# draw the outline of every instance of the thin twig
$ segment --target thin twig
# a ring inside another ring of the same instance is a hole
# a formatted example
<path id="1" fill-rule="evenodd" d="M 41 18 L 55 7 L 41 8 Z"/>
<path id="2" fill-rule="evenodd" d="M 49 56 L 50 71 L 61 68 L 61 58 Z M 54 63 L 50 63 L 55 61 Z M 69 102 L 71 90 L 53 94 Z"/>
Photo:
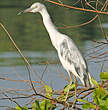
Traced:
<path id="1" fill-rule="evenodd" d="M 70 6 L 65 4 L 59 3 L 49 0 L 47 0 L 48 2 L 61 6 L 68 8 L 74 9 L 77 10 L 84 11 L 91 12 L 99 14 L 108 14 L 108 12 L 104 12 L 96 10 L 92 10 L 81 8 Z"/>
<path id="2" fill-rule="evenodd" d="M 40 78 L 38 74 L 36 72 L 31 66 L 29 62 L 25 57 L 21 51 L 18 47 L 13 39 L 7 30 L 1 22 L 0 25 L 6 33 L 14 46 L 17 50 L 23 59 L 26 64 L 27 62 L 27 64 L 32 71 L 32 72 L 36 74 L 41 83 L 44 84 L 44 83 Z"/>
<path id="3" fill-rule="evenodd" d="M 2 92 L 3 95 L 8 98 L 8 100 L 12 101 L 13 102 L 21 108 L 23 107 L 17 102 L 11 98 L 9 97 L 8 96 L 6 93 Z"/>

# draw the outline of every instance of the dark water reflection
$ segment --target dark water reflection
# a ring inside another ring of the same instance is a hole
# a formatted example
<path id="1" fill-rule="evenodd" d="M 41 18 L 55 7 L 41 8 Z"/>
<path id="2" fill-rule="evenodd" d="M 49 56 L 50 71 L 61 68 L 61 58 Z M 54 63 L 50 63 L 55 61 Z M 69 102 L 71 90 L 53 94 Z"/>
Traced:
<path id="1" fill-rule="evenodd" d="M 20 15 L 22 16 L 17 16 L 18 13 L 31 5 L 32 3 L 28 1 L 21 1 L 19 2 L 16 0 L 14 0 L 18 2 L 11 2 L 8 1 L 8 3 L 2 0 L 1 3 L 1 7 L 5 7 L 0 9 L 0 21 L 6 26 L 8 30 L 14 38 L 16 42 L 22 50 L 39 51 L 53 50 L 53 46 L 52 48 L 48 35 L 43 25 L 41 16 L 38 14 L 31 14 L 31 13 Z M 57 27 L 61 27 L 65 25 L 70 26 L 72 26 L 80 24 L 90 20 L 93 16 L 94 18 L 94 14 L 90 14 L 73 10 L 65 9 L 67 8 L 58 7 L 55 5 L 50 4 L 45 2 L 46 6 L 47 6 L 53 20 Z M 101 37 L 100 35 L 99 37 L 99 32 L 97 32 L 96 22 L 94 22 L 90 24 L 82 27 L 65 29 L 59 29 L 59 31 L 68 35 L 80 46 L 83 46 L 83 41 L 88 40 L 92 40 L 92 39 Z M 2 37 L 3 37 L 0 42 L 0 49 L 3 51 L 14 50 L 14 49 L 8 39 L 4 32 L 1 29 L 0 32 Z M 8 6 L 12 6 L 10 8 L 6 7 Z M 8 44 L 8 46 L 4 45 L 7 44 Z M 21 7 L 23 8 L 18 8 Z M 16 9 L 15 7 L 16 5 Z"/>
<path id="2" fill-rule="evenodd" d="M 39 14 L 32 14 L 28 13 L 21 16 L 17 16 L 18 12 L 30 6 L 33 2 L 34 1 L 26 0 L 21 1 L 17 0 L 11 1 L 12 0 L 5 1 L 7 0 L 1 0 L 0 3 L 0 22 L 4 24 L 13 37 L 13 38 L 25 56 L 30 62 L 32 66 L 38 74 L 41 78 L 41 76 L 44 71 L 46 67 L 46 62 L 50 62 L 45 72 L 43 79 L 48 85 L 51 85 L 51 81 L 54 89 L 62 89 L 62 88 L 69 83 L 59 76 L 59 73 L 62 73 L 68 77 L 67 73 L 66 72 L 62 67 L 58 59 L 57 54 L 51 43 L 49 39 L 48 34 L 43 25 L 41 17 Z M 16 51 L 12 44 L 9 40 L 7 36 L 4 32 L 0 26 L 0 52 L 1 50 L 0 57 L 0 76 L 12 79 L 21 80 L 28 80 L 28 72 L 25 66 L 24 62 L 20 56 Z M 65 29 L 59 29 L 59 31 L 68 35 L 72 38 L 85 55 L 85 51 L 89 48 L 94 47 L 94 45 L 91 41 L 91 40 L 96 39 L 103 39 L 99 27 L 97 23 L 97 21 L 94 22 L 88 25 L 82 27 Z M 60 7 L 58 7 L 49 3 L 45 2 L 47 6 L 53 20 L 57 27 L 61 27 L 65 25 L 69 26 L 70 25 L 72 26 L 83 23 L 90 20 L 94 15 L 95 14 L 81 12 Z M 27 89 L 30 88 L 29 84 L 20 82 L 14 83 L 10 81 L 8 81 L 0 80 L 0 88 L 2 91 L 6 90 L 5 88 L 23 89 Z M 99 80 L 99 74 L 101 70 L 100 66 L 101 67 L 102 63 L 95 63 L 88 60 L 88 62 L 89 70 L 92 76 L 97 80 Z M 35 74 L 31 72 L 32 80 L 36 80 L 37 81 L 38 79 Z M 6 101 L 0 101 L 0 106 L 2 106 L 10 102 Z M 104 66 L 103 71 L 107 71 L 107 63 L 105 63 Z M 108 47 L 107 49 L 106 47 L 104 51 L 108 51 Z M 105 21 L 107 21 L 107 17 L 105 17 Z M 2 94 L 1 97 L 3 97 Z"/>

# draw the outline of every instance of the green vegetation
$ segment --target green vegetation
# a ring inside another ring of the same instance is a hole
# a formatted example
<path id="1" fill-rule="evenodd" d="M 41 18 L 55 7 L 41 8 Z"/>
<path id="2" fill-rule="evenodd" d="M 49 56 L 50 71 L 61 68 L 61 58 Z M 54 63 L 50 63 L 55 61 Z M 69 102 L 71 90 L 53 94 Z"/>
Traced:
<path id="1" fill-rule="evenodd" d="M 51 100 L 43 99 L 41 102 L 37 99 L 37 101 L 36 99 L 34 103 L 32 103 L 32 106 L 30 108 L 33 110 L 51 110 L 49 109 L 54 110 L 55 110 L 56 106 L 56 104 L 52 103 L 55 101 Z M 47 85 L 45 85 L 46 91 L 46 96 L 47 98 L 51 98 L 52 100 L 53 95 L 52 92 L 52 88 L 51 88 Z M 29 110 L 29 108 L 25 107 L 26 106 L 22 107 L 22 108 L 17 105 L 15 109 L 16 110 Z"/>
<path id="2" fill-rule="evenodd" d="M 82 107 L 84 110 L 91 109 L 96 109 L 97 108 L 101 110 L 107 110 L 108 108 L 108 89 L 105 87 L 104 89 L 104 84 L 103 84 L 100 86 L 98 82 L 96 80 L 92 79 L 92 81 L 95 86 L 95 88 L 93 92 L 92 99 L 93 97 L 93 102 L 89 102 L 86 100 L 79 99 L 77 100 L 84 103 L 82 106 Z M 108 73 L 106 73 L 106 78 L 105 76 L 102 72 L 101 74 L 101 77 L 104 77 L 107 81 L 108 79 Z"/>
<path id="3" fill-rule="evenodd" d="M 108 81 L 108 73 L 102 73 L 100 74 L 101 78 L 101 82 L 103 83 L 100 84 L 95 80 L 92 78 L 92 81 L 95 86 L 95 87 L 92 92 L 92 98 L 89 102 L 89 100 L 86 100 L 90 97 L 88 96 L 87 96 L 88 98 L 85 97 L 86 99 L 81 98 L 77 98 L 77 101 L 75 105 L 77 108 L 78 104 L 77 106 L 78 102 L 80 106 L 81 105 L 83 109 L 84 110 L 94 109 L 99 110 L 108 110 L 108 83 L 105 83 L 104 85 L 104 81 Z M 60 103 L 65 106 L 65 103 L 71 104 L 70 103 L 69 101 L 68 103 L 68 101 L 63 103 L 64 98 L 68 89 L 68 86 L 64 87 L 64 94 L 60 95 L 55 99 L 54 96 L 52 88 L 47 85 L 45 85 L 46 93 L 45 97 L 47 97 L 41 100 L 43 101 L 39 101 L 39 99 L 37 99 L 33 102 L 31 107 L 29 107 L 33 110 L 55 110 L 57 108 L 57 104 L 61 104 Z M 29 108 L 24 106 L 23 108 L 22 106 L 22 108 L 17 105 L 15 108 L 15 110 L 29 110 Z M 74 82 L 71 87 L 70 91 L 74 90 L 75 86 Z M 69 98 L 72 97 L 71 93 L 70 95 L 69 93 Z M 103 76 L 104 78 L 106 80 L 103 80 Z M 88 91 L 90 91 L 89 89 Z M 69 105 L 68 106 L 69 108 Z"/>

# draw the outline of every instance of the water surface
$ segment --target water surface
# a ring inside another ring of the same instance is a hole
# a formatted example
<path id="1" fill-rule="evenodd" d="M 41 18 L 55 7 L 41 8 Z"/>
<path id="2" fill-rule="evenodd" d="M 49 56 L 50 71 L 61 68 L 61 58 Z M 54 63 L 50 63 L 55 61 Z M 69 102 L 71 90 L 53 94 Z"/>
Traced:
<path id="1" fill-rule="evenodd" d="M 35 81 L 39 81 L 39 79 L 37 75 L 42 78 L 45 83 L 49 85 L 54 89 L 56 90 L 63 89 L 65 85 L 69 83 L 69 82 L 63 79 L 60 75 L 64 75 L 69 79 L 67 72 L 62 67 L 58 58 L 57 53 L 53 47 L 50 41 L 48 34 L 43 25 L 41 16 L 38 14 L 32 14 L 28 13 L 21 16 L 17 16 L 17 13 L 22 10 L 23 10 L 28 7 L 32 4 L 31 1 L 24 0 L 22 1 L 15 0 L 15 1 L 8 0 L 8 1 L 1 0 L 0 9 L 0 22 L 4 24 L 4 25 L 8 30 L 12 37 L 15 41 L 18 46 L 21 50 L 24 55 L 29 61 L 33 69 L 35 70 L 36 74 L 34 73 L 30 70 L 32 80 Z M 101 62 L 107 58 L 105 57 L 99 59 L 97 58 L 91 58 L 88 54 L 92 52 L 91 56 L 97 55 L 100 53 L 107 52 L 108 50 L 107 45 L 105 48 L 104 46 L 89 50 L 88 49 L 95 47 L 97 44 L 90 41 L 95 39 L 99 41 L 103 39 L 105 39 L 104 38 L 100 30 L 99 25 L 97 21 L 93 22 L 90 24 L 82 27 L 65 29 L 61 29 L 59 28 L 65 25 L 69 26 L 70 25 L 72 26 L 83 23 L 91 19 L 94 15 L 95 14 L 81 12 L 64 8 L 61 8 L 51 4 L 47 3 L 45 3 L 54 22 L 58 28 L 60 32 L 64 33 L 71 37 L 75 42 L 78 46 L 84 55 L 87 61 L 89 69 L 90 74 L 98 81 L 99 79 L 99 75 L 101 71 L 108 71 L 108 66 L 107 62 Z M 7 36 L 4 32 L 0 27 L 0 77 L 5 78 L 16 80 L 29 80 L 28 73 L 28 71 L 23 60 L 10 41 Z M 23 90 L 30 89 L 30 85 L 28 83 L 20 82 L 7 81 L 1 79 L 0 82 L 0 93 L 1 91 L 0 97 L 6 97 L 1 93 L 6 92 L 9 96 L 13 96 L 13 91 L 9 91 L 12 89 L 12 90 L 21 89 Z M 13 105 L 14 104 L 7 100 L 0 100 L 0 106 L 6 106 L 4 105 L 13 106 Z M 104 21 L 103 27 L 104 27 L 106 34 L 108 31 L 107 16 L 105 16 Z M 28 102 L 27 101 L 27 100 L 18 100 L 22 105 Z M 35 84 L 36 89 L 37 88 L 41 86 L 38 84 Z M 24 91 L 24 93 L 29 94 L 32 92 L 30 91 L 28 92 Z M 102 50 L 97 52 L 94 50 L 97 50 L 99 49 Z M 102 64 L 104 64 L 104 65 L 102 69 Z M 42 76 L 43 72 L 44 73 L 43 78 Z"/>

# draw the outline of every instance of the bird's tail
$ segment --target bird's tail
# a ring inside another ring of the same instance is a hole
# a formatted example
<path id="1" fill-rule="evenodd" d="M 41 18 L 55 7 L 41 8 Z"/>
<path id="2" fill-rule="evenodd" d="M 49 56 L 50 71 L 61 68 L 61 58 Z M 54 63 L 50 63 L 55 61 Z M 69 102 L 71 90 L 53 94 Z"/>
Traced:
<path id="1" fill-rule="evenodd" d="M 94 87 L 94 85 L 91 81 L 91 77 L 88 71 L 85 75 L 84 73 L 83 79 L 80 79 L 84 86 L 87 87 Z"/>

